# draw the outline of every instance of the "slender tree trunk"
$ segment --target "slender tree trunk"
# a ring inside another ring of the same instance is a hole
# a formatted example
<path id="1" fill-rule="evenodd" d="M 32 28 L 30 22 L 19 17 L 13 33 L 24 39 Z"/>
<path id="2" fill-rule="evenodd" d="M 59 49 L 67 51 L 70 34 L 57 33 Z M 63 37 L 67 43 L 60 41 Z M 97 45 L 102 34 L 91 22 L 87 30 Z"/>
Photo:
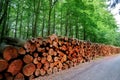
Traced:
<path id="1" fill-rule="evenodd" d="M 76 20 L 76 26 L 75 30 L 76 28 L 75 32 L 77 32 L 75 34 L 77 39 L 78 37 L 78 30 L 79 32 L 78 27 L 78 17 Z"/>
<path id="2" fill-rule="evenodd" d="M 19 31 L 20 29 L 19 34 L 20 39 L 22 35 L 22 24 L 23 20 L 22 22 L 23 18 L 23 11 L 22 9 L 21 16 L 20 27 Z"/>
<path id="3" fill-rule="evenodd" d="M 55 15 L 56 17 L 55 6 L 54 8 L 54 17 L 53 28 L 53 34 L 55 34 L 55 27 L 56 29 L 55 25 L 56 26 L 55 22 L 56 18 Z"/>
<path id="4" fill-rule="evenodd" d="M 44 33 L 45 23 L 45 14 L 44 3 L 43 6 L 43 16 L 42 27 L 42 37 L 44 37 Z"/>
<path id="5" fill-rule="evenodd" d="M 17 35 L 17 27 L 18 23 L 19 11 L 19 4 L 18 2 L 17 10 L 16 21 L 15 32 L 14 38 L 15 37 L 16 39 Z"/>
<path id="6" fill-rule="evenodd" d="M 65 36 L 68 36 L 68 16 L 69 14 L 67 9 L 66 18 L 65 29 Z"/>
<path id="7" fill-rule="evenodd" d="M 40 4 L 40 0 L 38 2 L 37 8 L 35 12 L 35 21 L 32 34 L 32 37 L 36 37 L 37 35 L 37 25 L 39 14 Z"/>
<path id="8" fill-rule="evenodd" d="M 3 0 L 0 0 L 0 15 L 1 17 L 3 6 Z M 0 16 L 0 20 L 1 22 L 1 18 Z"/>
<path id="9" fill-rule="evenodd" d="M 5 36 L 9 36 L 9 30 L 10 32 L 9 25 L 9 21 L 10 15 L 9 17 L 10 11 L 10 4 L 8 7 L 7 14 L 6 27 L 5 32 Z"/>
<path id="10" fill-rule="evenodd" d="M 83 40 L 86 40 L 86 30 L 84 25 L 83 28 Z"/>
<path id="11" fill-rule="evenodd" d="M 33 6 L 34 8 L 32 14 L 33 12 L 32 17 L 32 37 L 34 37 L 34 28 L 35 16 L 35 7 L 36 3 L 35 5 L 35 0 L 33 2 Z"/>
<path id="12" fill-rule="evenodd" d="M 58 0 L 54 0 L 54 3 L 53 0 L 49 0 L 49 11 L 48 16 L 49 14 L 48 21 L 48 31 L 47 35 L 48 37 L 51 33 L 50 34 L 51 28 L 51 13 L 54 6 Z"/>
<path id="13" fill-rule="evenodd" d="M 5 6 L 3 14 L 0 20 L 0 26 L 2 26 L 0 38 L 0 44 L 2 41 L 2 37 L 4 36 L 5 32 L 6 25 L 5 27 L 7 19 L 7 12 L 8 8 L 9 0 L 5 0 Z M 1 25 L 2 23 L 3 21 L 3 25 Z"/>
<path id="14" fill-rule="evenodd" d="M 48 16 L 49 14 L 48 21 L 48 32 L 47 36 L 51 35 L 50 34 L 51 28 L 51 18 L 52 6 L 52 0 L 49 0 L 49 12 Z"/>
<path id="15" fill-rule="evenodd" d="M 63 30 L 62 21 L 62 14 L 63 16 L 62 11 L 62 7 L 61 10 L 61 20 L 60 25 L 61 29 L 60 27 L 61 36 L 63 34 L 62 30 L 63 32 L 62 28 Z"/>
<path id="16" fill-rule="evenodd" d="M 4 18 L 4 17 L 5 16 L 7 11 L 5 10 L 7 6 L 6 5 L 8 4 L 9 0 L 5 0 L 5 4 L 4 1 L 0 0 L 0 25 L 1 24 Z M 3 10 L 4 6 L 5 5 L 5 9 Z M 3 11 L 5 11 L 3 12 Z M 3 10 L 3 11 L 2 10 Z"/>

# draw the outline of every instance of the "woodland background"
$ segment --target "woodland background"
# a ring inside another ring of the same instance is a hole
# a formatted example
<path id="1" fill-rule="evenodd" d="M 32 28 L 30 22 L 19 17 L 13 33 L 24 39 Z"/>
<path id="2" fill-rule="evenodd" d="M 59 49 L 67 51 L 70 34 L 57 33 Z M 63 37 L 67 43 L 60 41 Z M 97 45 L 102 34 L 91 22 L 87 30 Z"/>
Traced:
<path id="1" fill-rule="evenodd" d="M 60 36 L 65 36 L 75 38 L 77 38 L 81 40 L 91 41 L 91 42 L 108 44 L 113 45 L 120 46 L 120 33 L 118 30 L 118 28 L 114 18 L 113 19 L 113 15 L 107 10 L 108 5 L 106 5 L 106 1 L 104 0 L 0 0 L 0 42 L 2 42 L 3 37 L 9 36 L 10 37 L 24 39 L 26 40 L 27 39 L 34 37 L 42 36 L 43 37 L 48 36 L 52 34 L 56 34 Z"/>

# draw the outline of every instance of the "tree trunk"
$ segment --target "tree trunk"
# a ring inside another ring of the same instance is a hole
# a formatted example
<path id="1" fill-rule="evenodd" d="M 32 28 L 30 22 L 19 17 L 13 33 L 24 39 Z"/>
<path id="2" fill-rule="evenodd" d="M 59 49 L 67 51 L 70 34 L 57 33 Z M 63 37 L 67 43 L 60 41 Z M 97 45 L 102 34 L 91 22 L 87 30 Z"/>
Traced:
<path id="1" fill-rule="evenodd" d="M 56 18 L 55 15 L 56 17 L 55 6 L 54 8 L 54 17 L 53 28 L 53 34 L 55 34 L 55 28 L 56 24 L 55 23 Z"/>
<path id="2" fill-rule="evenodd" d="M 78 31 L 79 31 L 78 28 L 78 17 L 76 20 L 76 26 L 75 30 L 76 28 L 75 33 L 77 39 L 79 34 Z"/>
<path id="3" fill-rule="evenodd" d="M 63 34 L 62 30 L 63 32 L 62 28 L 63 30 L 62 21 L 62 14 L 63 16 L 62 11 L 62 7 L 61 10 L 61 17 L 60 28 L 61 35 Z"/>
<path id="4" fill-rule="evenodd" d="M 5 0 L 5 7 L 2 17 L 0 19 L 0 26 L 2 26 L 0 38 L 0 44 L 2 41 L 2 37 L 4 36 L 5 32 L 5 26 L 6 28 L 5 24 L 6 26 L 7 16 L 7 12 L 9 1 L 10 0 Z M 3 25 L 1 25 L 2 23 L 3 21 Z"/>
<path id="5" fill-rule="evenodd" d="M 68 36 L 68 16 L 69 14 L 67 9 L 66 18 L 65 29 L 65 36 Z"/>
<path id="6" fill-rule="evenodd" d="M 35 11 L 35 21 L 32 34 L 32 37 L 36 37 L 37 35 L 37 25 L 39 14 L 40 4 L 40 0 L 38 2 L 37 9 Z"/>
<path id="7" fill-rule="evenodd" d="M 52 6 L 52 0 L 49 0 L 49 12 L 48 16 L 49 14 L 48 21 L 48 31 L 47 36 L 51 35 L 50 34 L 51 26 L 51 18 Z"/>
<path id="8" fill-rule="evenodd" d="M 20 29 L 19 34 L 19 38 L 21 38 L 22 34 L 22 24 L 23 20 L 22 22 L 23 18 L 23 11 L 22 9 L 21 16 L 20 26 L 19 31 Z"/>
<path id="9" fill-rule="evenodd" d="M 17 35 L 17 27 L 18 23 L 19 11 L 19 4 L 18 2 L 17 10 L 16 21 L 15 32 L 14 38 L 15 37 L 16 39 Z"/>
<path id="10" fill-rule="evenodd" d="M 44 37 L 44 33 L 45 23 L 45 12 L 44 5 L 44 1 L 42 7 L 43 5 L 43 15 L 42 28 L 42 35 L 41 33 L 42 37 Z"/>
<path id="11" fill-rule="evenodd" d="M 83 40 L 86 40 L 86 30 L 84 25 L 83 28 Z"/>

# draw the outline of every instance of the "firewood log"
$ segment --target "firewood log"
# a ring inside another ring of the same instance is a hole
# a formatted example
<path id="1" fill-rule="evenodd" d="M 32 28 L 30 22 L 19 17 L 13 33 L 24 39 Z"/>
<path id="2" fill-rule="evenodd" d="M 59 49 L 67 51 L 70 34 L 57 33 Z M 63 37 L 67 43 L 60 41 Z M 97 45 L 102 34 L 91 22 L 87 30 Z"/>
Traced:
<path id="1" fill-rule="evenodd" d="M 19 49 L 18 47 L 18 53 L 22 55 L 25 55 L 26 52 L 24 48 L 20 47 Z"/>
<path id="2" fill-rule="evenodd" d="M 34 80 L 35 76 L 34 75 L 30 75 L 32 76 L 29 76 L 29 80 Z"/>
<path id="3" fill-rule="evenodd" d="M 4 50 L 3 54 L 3 58 L 8 61 L 10 60 L 18 57 L 17 49 L 15 47 L 11 46 L 7 46 Z"/>
<path id="4" fill-rule="evenodd" d="M 22 73 L 18 73 L 14 78 L 14 80 L 25 80 L 24 75 Z"/>
<path id="5" fill-rule="evenodd" d="M 59 61 L 59 57 L 54 57 L 54 61 Z"/>
<path id="6" fill-rule="evenodd" d="M 33 57 L 34 56 L 36 59 L 38 57 L 38 53 L 34 53 Z"/>
<path id="7" fill-rule="evenodd" d="M 53 73 L 54 73 L 58 72 L 58 68 L 56 67 L 53 68 Z"/>
<path id="8" fill-rule="evenodd" d="M 43 68 L 45 68 L 43 69 L 47 71 L 50 65 L 49 62 L 46 61 L 44 64 Z"/>
<path id="9" fill-rule="evenodd" d="M 34 58 L 33 61 L 34 64 L 38 64 L 39 62 L 38 63 L 38 58 Z"/>
<path id="10" fill-rule="evenodd" d="M 47 70 L 47 74 L 50 74 L 48 75 L 52 74 L 52 68 L 50 68 Z"/>
<path id="11" fill-rule="evenodd" d="M 39 62 L 41 61 L 41 57 L 38 56 L 37 58 Z"/>
<path id="12" fill-rule="evenodd" d="M 37 65 L 37 69 L 40 69 L 42 67 L 42 63 L 39 62 Z"/>
<path id="13" fill-rule="evenodd" d="M 50 68 L 53 68 L 54 67 L 54 63 L 50 63 Z"/>
<path id="14" fill-rule="evenodd" d="M 29 76 L 33 75 L 34 71 L 35 73 L 35 69 L 36 69 L 34 64 L 32 63 L 28 63 L 30 64 L 26 64 L 23 68 L 23 73 L 25 76 Z"/>
<path id="15" fill-rule="evenodd" d="M 47 61 L 49 62 L 53 62 L 52 56 L 50 55 L 47 56 Z"/>
<path id="16" fill-rule="evenodd" d="M 40 69 L 36 69 L 35 72 L 35 76 L 40 76 Z"/>
<path id="17" fill-rule="evenodd" d="M 43 69 L 40 69 L 40 75 L 44 76 L 46 73 L 47 72 Z"/>
<path id="18" fill-rule="evenodd" d="M 33 57 L 30 55 L 28 54 L 24 56 L 23 61 L 27 64 L 33 62 Z"/>
<path id="19" fill-rule="evenodd" d="M 22 68 L 23 64 L 22 60 L 18 59 L 16 60 L 15 60 L 12 62 L 10 64 L 8 68 L 7 72 L 9 72 L 13 75 L 15 75 L 20 72 L 20 71 Z"/>
<path id="20" fill-rule="evenodd" d="M 64 54 L 61 60 L 61 62 L 63 62 L 67 61 L 67 56 L 65 55 Z"/>
<path id="21" fill-rule="evenodd" d="M 42 57 L 41 60 L 42 65 L 43 64 L 47 61 L 46 57 Z"/>

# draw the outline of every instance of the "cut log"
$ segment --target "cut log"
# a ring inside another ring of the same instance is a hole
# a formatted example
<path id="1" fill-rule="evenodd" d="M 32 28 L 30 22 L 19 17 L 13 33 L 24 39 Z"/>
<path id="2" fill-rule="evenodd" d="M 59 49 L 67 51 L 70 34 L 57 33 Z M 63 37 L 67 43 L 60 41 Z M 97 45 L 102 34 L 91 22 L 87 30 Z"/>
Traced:
<path id="1" fill-rule="evenodd" d="M 29 76 L 29 80 L 34 80 L 35 76 L 34 75 L 30 75 L 32 76 Z"/>
<path id="2" fill-rule="evenodd" d="M 43 69 L 40 69 L 40 73 L 43 77 L 46 73 L 47 72 Z"/>
<path id="3" fill-rule="evenodd" d="M 54 67 L 54 63 L 50 63 L 50 68 L 53 68 Z"/>
<path id="4" fill-rule="evenodd" d="M 37 69 L 40 69 L 42 66 L 43 65 L 39 62 L 37 65 Z"/>
<path id="5" fill-rule="evenodd" d="M 65 55 L 64 54 L 61 60 L 62 63 L 66 61 L 67 61 L 67 56 Z"/>
<path id="6" fill-rule="evenodd" d="M 54 73 L 58 72 L 58 68 L 56 67 L 53 68 L 53 73 Z"/>
<path id="7" fill-rule="evenodd" d="M 35 76 L 40 76 L 40 69 L 36 69 L 35 72 Z"/>
<path id="8" fill-rule="evenodd" d="M 63 65 L 62 65 L 61 61 L 59 61 L 58 66 L 59 69 L 62 69 Z"/>
<path id="9" fill-rule="evenodd" d="M 47 74 L 50 74 L 48 75 L 52 74 L 52 68 L 50 68 L 47 70 Z"/>
<path id="10" fill-rule="evenodd" d="M 54 61 L 59 61 L 59 57 L 54 57 Z"/>
<path id="11" fill-rule="evenodd" d="M 47 71 L 50 65 L 49 62 L 46 61 L 44 64 L 43 68 L 45 68 L 43 69 Z"/>
<path id="12" fill-rule="evenodd" d="M 34 71 L 35 73 L 35 69 L 36 69 L 34 64 L 32 63 L 30 63 L 26 65 L 23 67 L 23 73 L 25 76 L 29 76 L 33 75 Z"/>
<path id="13" fill-rule="evenodd" d="M 30 55 L 28 54 L 24 56 L 23 60 L 26 64 L 34 62 L 33 61 L 33 57 Z"/>
<path id="14" fill-rule="evenodd" d="M 22 68 L 23 63 L 22 60 L 18 59 L 16 60 L 15 60 L 12 62 L 11 63 L 8 68 L 7 72 L 9 72 L 13 75 L 15 75 L 20 72 L 20 71 Z"/>
<path id="15" fill-rule="evenodd" d="M 6 60 L 0 59 L 0 72 L 1 72 L 7 69 L 8 67 L 8 62 Z"/>
<path id="16" fill-rule="evenodd" d="M 24 48 L 20 47 L 19 49 L 18 47 L 18 53 L 21 55 L 25 55 L 26 52 Z"/>
<path id="17" fill-rule="evenodd" d="M 34 57 L 37 58 L 38 57 L 38 53 L 34 53 Z"/>
<path id="18" fill-rule="evenodd" d="M 22 73 L 18 73 L 15 77 L 14 80 L 25 80 L 24 75 Z"/>
<path id="19" fill-rule="evenodd" d="M 41 57 L 36 58 L 39 60 L 37 61 L 41 61 Z"/>
<path id="20" fill-rule="evenodd" d="M 43 64 L 47 61 L 46 57 L 42 57 L 41 62 Z"/>
<path id="21" fill-rule="evenodd" d="M 54 56 L 54 50 L 53 49 L 49 49 L 48 54 L 52 56 L 53 54 Z"/>
<path id="22" fill-rule="evenodd" d="M 33 61 L 34 64 L 38 64 L 39 62 L 38 63 L 38 58 L 34 58 Z"/>
<path id="23" fill-rule="evenodd" d="M 44 52 L 44 53 L 42 54 L 45 58 L 48 54 Z"/>
<path id="24" fill-rule="evenodd" d="M 47 61 L 49 62 L 53 62 L 52 56 L 50 55 L 47 56 Z"/>
<path id="25" fill-rule="evenodd" d="M 3 54 L 3 58 L 8 61 L 10 60 L 18 57 L 17 49 L 15 47 L 11 46 L 7 46 L 4 50 Z"/>

